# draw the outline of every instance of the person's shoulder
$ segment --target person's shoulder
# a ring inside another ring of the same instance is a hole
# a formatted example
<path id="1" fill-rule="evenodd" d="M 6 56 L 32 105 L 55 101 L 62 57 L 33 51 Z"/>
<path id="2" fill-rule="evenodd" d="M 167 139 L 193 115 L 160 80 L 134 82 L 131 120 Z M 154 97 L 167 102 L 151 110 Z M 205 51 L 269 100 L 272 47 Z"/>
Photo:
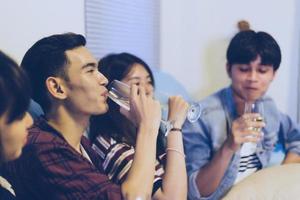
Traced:
<path id="1" fill-rule="evenodd" d="M 66 142 L 60 134 L 43 122 L 39 121 L 36 121 L 33 126 L 29 129 L 28 140 L 26 144 L 26 146 L 33 146 L 36 148 L 40 149 L 49 148 L 53 147 L 66 146 Z"/>
<path id="2" fill-rule="evenodd" d="M 210 107 L 214 106 L 219 105 L 221 104 L 221 100 L 220 96 L 224 91 L 226 89 L 222 89 L 220 90 L 219 90 L 213 93 L 199 101 L 199 103 L 200 103 L 208 107 Z"/>
<path id="3" fill-rule="evenodd" d="M 222 107 L 222 102 L 221 98 L 222 94 L 223 93 L 225 89 L 220 89 L 222 90 L 217 91 L 210 95 L 204 98 L 198 102 L 201 108 L 201 111 L 202 115 L 205 115 L 205 113 L 210 113 L 215 110 L 220 110 Z"/>
<path id="4" fill-rule="evenodd" d="M 36 145 L 43 144 L 47 144 L 52 143 L 52 144 L 56 143 L 60 143 L 63 141 L 61 141 L 62 139 L 58 136 L 53 134 L 52 132 L 46 131 L 43 130 L 38 127 L 32 127 L 29 131 L 28 140 L 28 144 L 32 144 Z"/>

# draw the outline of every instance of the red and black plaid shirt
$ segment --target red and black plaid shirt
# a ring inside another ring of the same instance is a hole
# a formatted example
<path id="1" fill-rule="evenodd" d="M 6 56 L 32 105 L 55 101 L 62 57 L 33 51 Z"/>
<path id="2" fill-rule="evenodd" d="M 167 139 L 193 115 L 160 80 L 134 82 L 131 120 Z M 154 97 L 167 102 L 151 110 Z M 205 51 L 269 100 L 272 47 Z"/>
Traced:
<path id="1" fill-rule="evenodd" d="M 113 200 L 122 199 L 120 187 L 113 184 L 104 173 L 101 162 L 91 147 L 89 141 L 84 137 L 82 137 L 81 143 L 89 156 L 93 164 L 87 159 L 81 155 L 73 148 L 68 144 L 61 134 L 48 125 L 45 120 L 39 119 L 30 130 L 27 144 L 23 150 L 22 156 L 18 159 L 3 166 L 1 171 L 4 177 L 7 178 L 12 185 L 18 199 L 31 200 L 41 199 L 46 200 L 50 199 L 61 200 L 70 200 L 83 199 L 87 200 L 100 199 L 108 199 Z"/>

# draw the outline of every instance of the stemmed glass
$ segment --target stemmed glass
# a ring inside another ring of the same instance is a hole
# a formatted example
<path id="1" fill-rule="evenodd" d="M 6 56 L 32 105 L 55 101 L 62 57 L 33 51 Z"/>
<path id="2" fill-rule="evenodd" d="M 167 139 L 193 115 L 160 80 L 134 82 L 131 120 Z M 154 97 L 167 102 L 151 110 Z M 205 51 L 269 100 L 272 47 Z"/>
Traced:
<path id="1" fill-rule="evenodd" d="M 260 115 L 261 116 L 254 119 L 256 121 L 264 121 L 263 115 L 264 117 L 264 111 L 263 102 L 260 100 L 256 100 L 255 102 L 251 102 L 247 101 L 245 102 L 244 113 L 259 113 Z M 243 149 L 247 149 L 249 152 L 253 153 L 256 151 L 257 143 L 251 142 L 247 142 L 243 144 L 244 147 L 247 146 L 247 148 L 243 148 Z M 261 128 L 253 127 L 248 127 L 249 129 L 260 132 L 260 133 L 263 138 L 263 131 Z M 252 136 L 246 136 L 249 137 L 254 137 Z"/>
<path id="2" fill-rule="evenodd" d="M 130 110 L 130 105 L 129 101 L 130 93 L 130 87 L 126 84 L 122 82 L 117 80 L 113 80 L 108 86 L 108 91 L 109 89 L 108 96 L 109 98 L 122 107 L 127 110 Z M 187 118 L 189 122 L 196 122 L 200 116 L 201 112 L 201 109 L 200 104 L 196 103 L 191 103 L 187 114 Z M 165 120 L 161 120 L 161 125 L 163 125 L 166 131 L 170 126 L 170 122 Z M 160 96 L 165 96 L 167 95 L 163 93 L 159 93 Z M 164 102 L 160 105 L 164 105 L 165 103 Z"/>

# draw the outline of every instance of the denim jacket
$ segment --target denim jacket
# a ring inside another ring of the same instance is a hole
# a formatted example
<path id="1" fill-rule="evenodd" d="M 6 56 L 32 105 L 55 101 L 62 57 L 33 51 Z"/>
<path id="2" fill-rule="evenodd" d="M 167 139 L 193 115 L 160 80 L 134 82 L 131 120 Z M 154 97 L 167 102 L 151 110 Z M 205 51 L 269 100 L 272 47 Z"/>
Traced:
<path id="1" fill-rule="evenodd" d="M 201 115 L 198 121 L 194 123 L 186 121 L 183 127 L 184 145 L 186 156 L 186 160 L 188 175 L 189 188 L 188 193 L 190 199 L 207 199 L 216 200 L 221 198 L 232 186 L 238 173 L 238 168 L 240 160 L 239 151 L 234 154 L 221 182 L 215 192 L 207 197 L 203 197 L 198 190 L 196 183 L 196 179 L 197 175 L 204 165 L 210 162 L 216 152 L 218 151 L 225 141 L 228 135 L 231 134 L 231 127 L 232 123 L 238 116 L 233 98 L 232 87 L 227 87 L 199 102 L 201 109 Z M 286 115 L 277 110 L 276 106 L 271 98 L 265 96 L 260 100 L 263 102 L 264 110 L 264 118 L 266 122 L 266 125 L 263 130 L 264 136 L 262 140 L 258 143 L 256 153 L 261 163 L 263 168 L 268 166 L 271 154 L 279 137 L 283 137 L 285 151 L 300 154 L 300 127 L 297 125 Z"/>

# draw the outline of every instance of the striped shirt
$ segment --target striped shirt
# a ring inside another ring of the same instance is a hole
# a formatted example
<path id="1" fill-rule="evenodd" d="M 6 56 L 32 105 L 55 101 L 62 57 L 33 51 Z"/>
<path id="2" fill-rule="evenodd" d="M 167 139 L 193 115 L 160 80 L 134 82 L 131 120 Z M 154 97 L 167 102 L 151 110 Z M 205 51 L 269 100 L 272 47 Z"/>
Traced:
<path id="1" fill-rule="evenodd" d="M 234 183 L 235 184 L 239 182 L 245 178 L 252 174 L 258 170 L 262 168 L 262 166 L 256 154 L 256 145 L 255 143 L 247 142 L 242 145 L 240 152 L 240 160 L 238 172 L 237 177 Z"/>
<path id="2" fill-rule="evenodd" d="M 120 185 L 126 180 L 126 176 L 129 171 L 133 161 L 135 151 L 134 147 L 129 145 L 125 143 L 119 143 L 112 138 L 102 137 L 104 136 L 98 136 L 95 141 L 93 145 L 93 149 L 99 154 L 103 164 L 104 171 L 113 182 Z M 155 176 L 153 184 L 153 188 L 152 195 L 162 186 L 162 179 L 164 172 L 163 164 L 165 161 L 165 153 L 161 155 L 156 161 L 155 170 Z"/>

